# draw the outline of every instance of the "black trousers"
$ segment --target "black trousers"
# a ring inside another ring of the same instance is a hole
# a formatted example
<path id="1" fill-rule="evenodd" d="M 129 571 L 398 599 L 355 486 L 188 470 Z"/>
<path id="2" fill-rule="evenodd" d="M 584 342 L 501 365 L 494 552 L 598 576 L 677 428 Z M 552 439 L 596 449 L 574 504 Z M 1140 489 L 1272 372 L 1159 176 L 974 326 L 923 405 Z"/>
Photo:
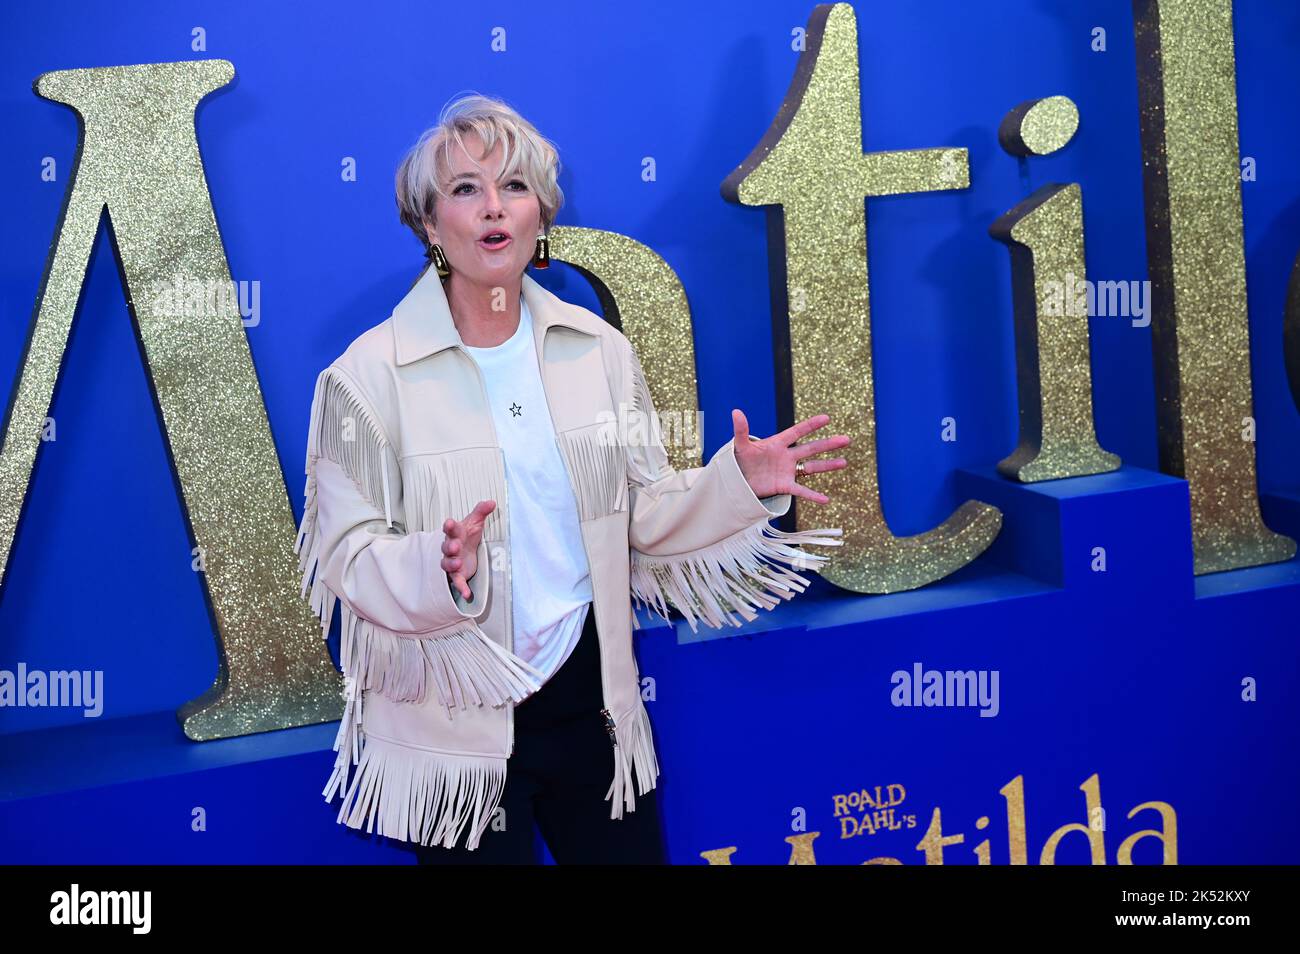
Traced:
<path id="1" fill-rule="evenodd" d="M 636 810 L 611 820 L 611 802 L 604 800 L 614 773 L 613 747 L 601 713 L 603 697 L 594 607 L 589 605 L 583 632 L 571 656 L 541 689 L 515 707 L 515 751 L 508 761 L 506 780 L 500 805 L 504 810 L 504 826 L 497 820 L 490 824 L 473 852 L 464 848 L 467 832 L 463 830 L 454 848 L 415 845 L 419 864 L 538 864 L 533 831 L 535 823 L 558 864 L 667 864 L 656 789 L 636 797 Z"/>

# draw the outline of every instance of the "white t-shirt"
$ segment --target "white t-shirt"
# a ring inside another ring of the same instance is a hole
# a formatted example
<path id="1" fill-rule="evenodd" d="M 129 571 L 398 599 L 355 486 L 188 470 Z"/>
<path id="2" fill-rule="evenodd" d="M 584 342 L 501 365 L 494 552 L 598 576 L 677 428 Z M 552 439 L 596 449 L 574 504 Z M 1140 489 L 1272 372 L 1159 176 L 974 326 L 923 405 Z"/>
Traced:
<path id="1" fill-rule="evenodd" d="M 513 336 L 496 347 L 464 347 L 482 370 L 498 439 L 504 453 L 508 499 L 515 654 L 539 668 L 549 679 L 569 657 L 580 638 L 593 594 L 589 569 L 581 534 L 576 501 L 556 440 L 535 351 L 531 315 L 521 295 L 519 324 Z"/>

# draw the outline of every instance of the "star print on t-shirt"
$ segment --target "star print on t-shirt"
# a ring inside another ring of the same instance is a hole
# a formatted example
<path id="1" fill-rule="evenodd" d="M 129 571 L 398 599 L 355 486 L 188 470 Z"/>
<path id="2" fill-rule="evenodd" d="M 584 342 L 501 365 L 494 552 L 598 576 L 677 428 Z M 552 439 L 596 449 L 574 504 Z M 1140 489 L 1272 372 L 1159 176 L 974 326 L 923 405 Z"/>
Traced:
<path id="1" fill-rule="evenodd" d="M 511 405 L 510 409 L 514 418 L 520 416 L 522 408 L 517 402 Z"/>

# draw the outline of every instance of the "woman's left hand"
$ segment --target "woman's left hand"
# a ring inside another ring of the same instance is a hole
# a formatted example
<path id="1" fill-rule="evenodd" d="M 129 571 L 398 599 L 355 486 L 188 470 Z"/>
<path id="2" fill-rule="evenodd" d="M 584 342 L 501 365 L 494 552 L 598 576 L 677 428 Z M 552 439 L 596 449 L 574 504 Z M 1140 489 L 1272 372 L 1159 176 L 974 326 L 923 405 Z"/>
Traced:
<path id="1" fill-rule="evenodd" d="M 738 409 L 733 409 L 734 453 L 737 463 L 756 497 L 761 498 L 777 494 L 791 494 L 820 503 L 828 503 L 829 497 L 796 483 L 796 463 L 802 459 L 850 445 L 851 440 L 847 435 L 839 434 L 802 444 L 790 445 L 829 423 L 829 415 L 822 414 L 811 417 L 765 439 L 751 441 L 746 416 Z M 810 460 L 804 466 L 804 475 L 840 469 L 848 465 L 844 458 L 828 460 Z"/>

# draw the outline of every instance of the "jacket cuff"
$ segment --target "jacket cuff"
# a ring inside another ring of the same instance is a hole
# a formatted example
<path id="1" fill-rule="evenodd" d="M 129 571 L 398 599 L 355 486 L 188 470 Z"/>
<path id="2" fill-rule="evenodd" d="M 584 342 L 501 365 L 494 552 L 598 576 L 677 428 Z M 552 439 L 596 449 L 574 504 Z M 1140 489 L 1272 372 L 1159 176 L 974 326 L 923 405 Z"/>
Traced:
<path id="1" fill-rule="evenodd" d="M 733 437 L 716 452 L 710 463 L 716 463 L 721 472 L 728 498 L 734 503 L 742 520 L 749 523 L 785 515 L 789 511 L 792 501 L 792 494 L 777 494 L 758 498 L 748 483 L 735 458 Z M 759 440 L 751 435 L 749 440 Z"/>

